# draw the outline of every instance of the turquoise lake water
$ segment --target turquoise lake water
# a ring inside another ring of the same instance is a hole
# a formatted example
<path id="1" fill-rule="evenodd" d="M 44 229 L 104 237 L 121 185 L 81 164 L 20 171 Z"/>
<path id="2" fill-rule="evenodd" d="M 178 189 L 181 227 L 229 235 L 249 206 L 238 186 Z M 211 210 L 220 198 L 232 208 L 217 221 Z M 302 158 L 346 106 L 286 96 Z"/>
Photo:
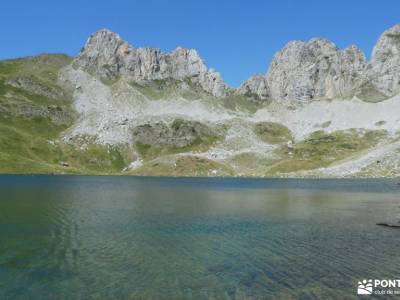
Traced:
<path id="1" fill-rule="evenodd" d="M 347 299 L 356 298 L 357 281 L 366 278 L 400 278 L 400 230 L 376 226 L 377 222 L 400 219 L 400 187 L 395 180 L 357 180 L 221 179 L 54 176 L 5 176 L 0 176 L 0 299 L 277 299 Z"/>

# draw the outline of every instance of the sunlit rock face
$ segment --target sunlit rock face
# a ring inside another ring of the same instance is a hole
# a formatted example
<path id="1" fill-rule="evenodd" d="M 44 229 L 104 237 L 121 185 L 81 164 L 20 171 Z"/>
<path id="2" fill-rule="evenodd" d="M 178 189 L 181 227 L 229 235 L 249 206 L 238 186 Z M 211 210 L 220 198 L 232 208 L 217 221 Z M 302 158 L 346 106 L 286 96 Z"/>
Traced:
<path id="1" fill-rule="evenodd" d="M 352 97 L 360 79 L 366 63 L 364 54 L 356 47 L 352 46 L 343 50 L 337 48 L 335 44 L 325 39 L 319 38 L 315 38 L 308 42 L 298 41 L 289 42 L 284 48 L 275 55 L 267 74 L 267 82 L 271 93 L 271 97 L 276 100 L 286 100 L 305 101 L 340 98 Z"/>
<path id="2" fill-rule="evenodd" d="M 385 31 L 380 37 L 373 50 L 371 60 L 366 71 L 366 81 L 370 83 L 370 88 L 374 88 L 379 93 L 388 98 L 400 93 L 400 24 L 399 24 Z"/>
<path id="3" fill-rule="evenodd" d="M 105 29 L 96 32 L 89 39 L 79 55 L 74 61 L 74 66 L 82 69 L 99 78 L 112 81 L 124 77 L 136 83 L 143 84 L 158 80 L 177 80 L 194 84 L 215 97 L 223 97 L 232 93 L 249 96 L 254 99 L 262 101 L 268 100 L 306 102 L 318 100 L 347 99 L 357 96 L 361 99 L 369 101 L 380 101 L 398 94 L 400 90 L 400 25 L 396 25 L 382 34 L 373 50 L 371 61 L 367 64 L 365 56 L 356 46 L 351 46 L 341 50 L 331 41 L 321 38 L 314 38 L 307 42 L 301 41 L 292 41 L 276 54 L 265 76 L 255 75 L 246 80 L 238 89 L 234 90 L 227 86 L 218 72 L 212 69 L 208 69 L 196 50 L 179 47 L 171 52 L 164 52 L 155 48 L 136 48 L 128 44 L 117 34 Z"/>
<path id="4" fill-rule="evenodd" d="M 269 99 L 270 97 L 270 93 L 267 81 L 265 76 L 259 75 L 256 75 L 252 76 L 247 80 L 241 84 L 236 93 L 242 95 L 248 96 L 257 99 L 255 100 L 265 101 Z"/>
<path id="5" fill-rule="evenodd" d="M 127 43 L 117 34 L 105 29 L 103 29 L 93 34 L 89 39 L 79 55 L 74 62 L 74 66 L 81 68 L 96 76 L 106 80 L 115 80 L 122 76 L 128 77 L 132 80 L 139 83 L 145 83 L 149 81 L 170 79 L 179 80 L 189 79 L 192 83 L 200 85 L 206 91 L 215 96 L 224 96 L 227 92 L 228 88 L 222 79 L 219 73 L 207 68 L 197 51 L 193 49 L 178 48 L 171 52 L 162 52 L 161 50 L 153 48 L 135 48 Z"/>

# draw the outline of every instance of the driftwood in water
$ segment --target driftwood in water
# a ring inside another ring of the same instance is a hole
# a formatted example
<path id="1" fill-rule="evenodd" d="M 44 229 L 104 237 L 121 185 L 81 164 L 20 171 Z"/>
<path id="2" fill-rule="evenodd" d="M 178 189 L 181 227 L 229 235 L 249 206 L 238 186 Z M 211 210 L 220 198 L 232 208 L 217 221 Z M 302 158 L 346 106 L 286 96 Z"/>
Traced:
<path id="1" fill-rule="evenodd" d="M 400 228 L 400 223 L 392 223 L 380 222 L 382 223 L 377 223 L 376 225 L 395 228 Z"/>

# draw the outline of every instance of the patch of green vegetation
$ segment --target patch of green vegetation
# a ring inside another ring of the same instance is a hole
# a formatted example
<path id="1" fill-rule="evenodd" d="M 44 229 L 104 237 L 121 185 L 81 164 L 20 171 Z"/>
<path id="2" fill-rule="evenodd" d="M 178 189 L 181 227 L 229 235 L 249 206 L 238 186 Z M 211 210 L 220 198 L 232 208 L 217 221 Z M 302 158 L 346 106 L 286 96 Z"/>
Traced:
<path id="1" fill-rule="evenodd" d="M 276 159 L 270 158 L 269 159 L 256 153 L 250 152 L 241 153 L 234 156 L 228 159 L 227 162 L 236 172 L 242 176 L 264 176 L 266 169 L 276 162 Z"/>
<path id="2" fill-rule="evenodd" d="M 376 122 L 375 125 L 378 126 L 382 126 L 386 124 L 386 121 L 381 120 L 381 121 Z"/>
<path id="3" fill-rule="evenodd" d="M 317 131 L 313 133 L 305 140 L 295 145 L 293 152 L 296 157 L 303 158 L 314 157 L 321 158 L 324 160 L 328 160 L 346 157 L 352 153 L 363 150 L 375 145 L 375 144 L 388 133 L 384 130 L 372 130 L 374 131 L 352 129 L 350 130 L 337 131 L 330 133 L 326 133 L 323 131 Z"/>
<path id="4" fill-rule="evenodd" d="M 0 110 L 5 110 L 18 116 L 23 115 L 28 115 L 33 111 L 44 111 L 50 106 L 58 107 L 58 109 L 66 114 L 70 114 L 72 119 L 73 112 L 70 99 L 58 84 L 58 74 L 60 69 L 70 63 L 71 58 L 65 55 L 59 54 L 44 54 L 39 56 L 16 59 L 12 60 L 0 61 Z M 18 82 L 19 79 L 29 83 L 33 89 L 25 89 L 16 85 L 12 85 L 6 82 Z M 39 91 L 49 92 L 57 95 L 57 99 L 50 99 L 47 94 L 44 94 Z"/>
<path id="5" fill-rule="evenodd" d="M 359 153 L 377 144 L 379 140 L 387 136 L 387 130 L 365 130 L 351 129 L 349 130 L 343 130 L 327 133 L 321 130 L 313 133 L 306 139 L 296 144 L 291 148 L 287 147 L 283 147 L 283 154 L 285 158 L 279 161 L 268 169 L 268 174 L 284 173 L 325 167 L 337 161 L 350 158 Z"/>
<path id="6" fill-rule="evenodd" d="M 173 94 L 173 88 L 167 85 L 167 81 L 165 80 L 156 80 L 153 82 L 149 83 L 145 85 L 141 85 L 136 83 L 131 83 L 131 85 L 141 92 L 144 96 L 145 95 L 148 99 L 157 100 L 168 98 Z"/>
<path id="7" fill-rule="evenodd" d="M 121 75 L 120 77 L 119 75 L 114 77 L 108 78 L 101 77 L 100 80 L 102 83 L 106 85 L 111 86 L 116 83 L 121 79 Z M 93 75 L 92 73 L 91 75 Z"/>
<path id="8" fill-rule="evenodd" d="M 199 138 L 201 137 L 195 139 L 192 144 L 184 147 L 160 147 L 138 143 L 135 144 L 137 152 L 139 153 L 140 157 L 146 161 L 152 160 L 158 157 L 174 154 L 189 152 L 202 152 L 206 151 L 214 144 L 222 138 L 218 136 L 206 136 Z"/>
<path id="9" fill-rule="evenodd" d="M 319 126 L 322 128 L 326 128 L 330 126 L 332 122 L 331 121 L 327 121 L 323 123 Z"/>
<path id="10" fill-rule="evenodd" d="M 57 137 L 59 133 L 66 127 L 56 125 L 46 118 L 38 118 L 28 119 L 4 114 L 0 114 L 0 151 L 2 159 L 0 163 L 0 170 L 2 173 L 7 172 L 14 173 L 31 172 L 35 172 L 38 166 L 41 166 L 39 170 L 43 169 L 47 164 L 53 162 L 47 162 L 48 158 L 56 156 L 58 151 L 49 145 L 49 140 Z M 33 165 L 29 167 L 29 162 Z M 21 163 L 24 169 L 21 169 Z"/>
<path id="11" fill-rule="evenodd" d="M 0 61 L 0 76 L 7 75 L 9 79 L 11 75 L 12 76 L 16 77 L 21 76 L 28 76 L 33 75 L 37 77 L 46 82 L 53 83 L 57 82 L 58 77 L 58 73 L 61 68 L 69 64 L 72 60 L 72 58 L 66 55 L 60 54 L 44 54 L 36 56 L 16 59 L 10 60 Z"/>
<path id="12" fill-rule="evenodd" d="M 155 158 L 160 155 L 161 151 L 162 153 L 162 148 L 152 146 L 147 144 L 143 144 L 139 142 L 138 142 L 135 144 L 136 150 L 142 159 L 146 160 L 150 160 Z"/>
<path id="13" fill-rule="evenodd" d="M 133 83 L 129 83 L 140 92 L 147 97 L 152 100 L 170 99 L 171 98 L 181 97 L 188 100 L 193 100 L 206 97 L 208 96 L 200 87 L 195 84 L 189 79 L 181 80 L 164 79 L 162 80 L 156 80 L 143 84 Z"/>
<path id="14" fill-rule="evenodd" d="M 176 153 L 189 152 L 203 152 L 208 150 L 212 145 L 221 140 L 221 136 L 215 136 L 209 135 L 211 136 L 205 136 L 196 138 L 193 143 L 187 146 L 178 148 L 179 147 L 173 147 L 169 148 L 170 153 L 172 154 Z"/>
<path id="15" fill-rule="evenodd" d="M 10 60 L 6 61 L 0 61 L 0 74 L 3 75 L 7 75 L 16 73 L 18 71 L 18 67 L 19 65 L 17 62 Z"/>
<path id="16" fill-rule="evenodd" d="M 7 92 L 11 90 L 12 88 L 11 86 L 6 84 L 4 79 L 0 79 L 0 96 L 4 96 Z"/>
<path id="17" fill-rule="evenodd" d="M 59 159 L 63 162 L 67 162 L 70 167 L 80 169 L 84 172 L 103 174 L 112 174 L 121 172 L 129 163 L 124 147 L 113 146 L 109 145 L 89 144 L 81 149 L 77 150 L 77 146 L 72 144 L 65 145 L 61 143 L 60 147 L 61 151 L 61 155 Z"/>
<path id="18" fill-rule="evenodd" d="M 285 126 L 277 123 L 271 122 L 259 122 L 254 125 L 254 132 L 265 142 L 271 144 L 279 144 L 284 143 L 290 140 L 292 140 L 292 134 L 290 130 Z"/>
<path id="19" fill-rule="evenodd" d="M 68 126 L 55 124 L 47 118 L 39 117 L 29 119 L 5 114 L 0 114 L 0 173 L 55 173 L 88 174 L 107 174 L 120 172 L 128 163 L 127 156 L 124 148 L 120 147 L 91 144 L 81 148 L 75 145 L 66 144 L 62 142 L 55 142 L 61 133 Z M 61 166 L 64 162 L 67 166 Z"/>
<path id="20" fill-rule="evenodd" d="M 234 174 L 233 170 L 226 165 L 203 157 L 184 155 L 186 156 L 171 156 L 166 158 L 158 159 L 148 162 L 146 164 L 130 173 L 134 175 L 149 176 L 233 176 Z"/>
<path id="21" fill-rule="evenodd" d="M 1 97 L 7 94 L 9 99 L 17 99 L 19 103 L 27 102 L 39 105 L 52 105 L 56 104 L 60 106 L 69 107 L 71 103 L 69 99 L 62 97 L 59 99 L 51 99 L 45 96 L 33 93 L 20 88 L 18 88 L 6 83 L 4 79 L 0 79 L 0 98 L 4 100 L 4 97 Z M 31 77 L 31 79 L 39 83 L 40 85 L 40 80 Z M 62 94 L 61 88 L 57 86 L 55 89 L 60 91 L 61 96 Z"/>
<path id="22" fill-rule="evenodd" d="M 372 83 L 366 82 L 368 83 L 364 83 L 360 88 L 359 91 L 356 95 L 358 98 L 366 102 L 375 103 L 383 101 L 390 98 L 379 91 L 377 89 Z"/>
<path id="23" fill-rule="evenodd" d="M 265 175 L 270 176 L 274 176 L 280 173 L 287 173 L 299 171 L 304 170 L 308 170 L 317 168 L 321 167 L 325 165 L 323 162 L 319 161 L 315 161 L 307 159 L 302 160 L 292 159 L 285 159 L 279 161 L 271 166 L 265 173 Z"/>
<path id="24" fill-rule="evenodd" d="M 244 95 L 229 95 L 229 96 L 219 99 L 220 103 L 226 108 L 233 111 L 244 111 L 252 113 L 256 112 L 256 111 L 264 106 L 265 105 L 261 102 L 253 101 L 252 98 L 247 97 Z"/>

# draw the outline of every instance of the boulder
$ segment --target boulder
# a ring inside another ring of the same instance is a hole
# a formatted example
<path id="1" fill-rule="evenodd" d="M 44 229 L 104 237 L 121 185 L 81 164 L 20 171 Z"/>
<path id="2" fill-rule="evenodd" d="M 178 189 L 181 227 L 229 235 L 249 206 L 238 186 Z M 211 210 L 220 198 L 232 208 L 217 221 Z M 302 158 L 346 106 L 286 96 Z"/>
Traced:
<path id="1" fill-rule="evenodd" d="M 162 121 L 151 123 L 149 122 L 135 127 L 132 131 L 134 143 L 137 143 L 148 146 L 153 146 L 161 148 L 164 147 L 181 148 L 192 145 L 196 142 L 217 135 L 214 131 L 206 125 L 196 121 L 181 119 L 175 119 L 170 125 Z"/>

